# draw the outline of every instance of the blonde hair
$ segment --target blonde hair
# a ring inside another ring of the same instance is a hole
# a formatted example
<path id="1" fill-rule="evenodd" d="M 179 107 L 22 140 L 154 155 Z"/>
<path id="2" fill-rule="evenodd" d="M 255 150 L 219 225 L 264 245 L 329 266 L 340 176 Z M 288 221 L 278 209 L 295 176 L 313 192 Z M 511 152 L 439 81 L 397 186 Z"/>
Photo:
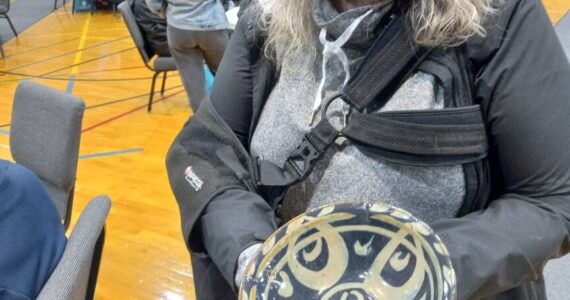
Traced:
<path id="1" fill-rule="evenodd" d="M 473 35 L 485 36 L 486 32 L 483 24 L 489 14 L 494 13 L 496 9 L 493 4 L 503 0 L 392 0 L 395 1 L 410 1 L 405 11 L 407 22 L 416 44 L 427 47 L 452 47 L 462 43 Z M 283 57 L 291 55 L 300 55 L 313 60 L 316 56 L 316 35 L 317 29 L 311 14 L 311 0 L 273 0 L 271 4 L 262 11 L 260 19 L 262 26 L 268 33 L 265 49 L 266 56 L 274 58 L 280 66 Z"/>

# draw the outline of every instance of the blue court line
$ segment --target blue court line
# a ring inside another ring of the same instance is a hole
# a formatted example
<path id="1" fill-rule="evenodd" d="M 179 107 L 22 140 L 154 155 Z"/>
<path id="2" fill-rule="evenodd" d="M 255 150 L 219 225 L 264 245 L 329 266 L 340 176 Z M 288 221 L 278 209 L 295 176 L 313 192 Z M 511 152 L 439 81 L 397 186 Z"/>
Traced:
<path id="1" fill-rule="evenodd" d="M 0 129 L 0 134 L 7 135 L 11 134 L 10 133 L 10 132 L 6 130 Z"/>
<path id="2" fill-rule="evenodd" d="M 83 155 L 79 156 L 79 160 L 87 159 L 113 156 L 122 155 L 126 154 L 143 152 L 145 150 L 142 148 L 133 148 L 135 149 L 130 149 L 115 151 L 99 153 Z"/>
<path id="3" fill-rule="evenodd" d="M 72 94 L 75 82 L 76 77 L 75 73 L 74 75 L 71 75 L 66 89 L 66 93 L 71 94 Z"/>

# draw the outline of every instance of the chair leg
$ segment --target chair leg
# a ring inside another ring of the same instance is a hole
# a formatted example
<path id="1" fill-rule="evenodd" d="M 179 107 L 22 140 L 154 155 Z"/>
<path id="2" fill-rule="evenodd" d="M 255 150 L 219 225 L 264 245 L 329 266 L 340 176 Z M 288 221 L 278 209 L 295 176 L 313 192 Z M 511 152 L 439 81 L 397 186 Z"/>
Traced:
<path id="1" fill-rule="evenodd" d="M 164 72 L 163 77 L 161 92 L 161 96 L 163 96 L 165 91 L 165 86 L 167 78 L 167 72 Z"/>
<path id="2" fill-rule="evenodd" d="M 105 238 L 105 227 L 104 227 L 95 245 L 90 271 L 87 285 L 87 289 L 85 299 L 91 300 L 94 299 L 95 292 L 98 276 L 102 254 Z"/>
<path id="3" fill-rule="evenodd" d="M 155 88 L 156 81 L 161 72 L 155 72 L 154 76 L 153 77 L 151 85 L 151 89 L 149 99 L 148 105 L 147 112 L 151 112 L 152 108 L 153 101 Z"/>
<path id="4" fill-rule="evenodd" d="M 95 10 L 96 2 L 96 0 L 92 0 L 91 9 L 91 15 L 93 15 Z"/>
<path id="5" fill-rule="evenodd" d="M 54 3 L 54 10 L 58 9 L 57 8 L 57 0 L 55 0 Z"/>
<path id="6" fill-rule="evenodd" d="M 116 4 L 113 3 L 112 6 L 113 17 L 117 16 L 116 15 Z"/>
<path id="7" fill-rule="evenodd" d="M 16 38 L 17 36 L 18 38 L 18 34 L 12 22 L 11 21 L 11 20 L 7 14 L 4 14 L 4 15 L 8 22 Z"/>
<path id="8" fill-rule="evenodd" d="M 0 41 L 0 53 L 2 58 L 4 59 L 6 57 L 2 46 L 2 41 Z"/>

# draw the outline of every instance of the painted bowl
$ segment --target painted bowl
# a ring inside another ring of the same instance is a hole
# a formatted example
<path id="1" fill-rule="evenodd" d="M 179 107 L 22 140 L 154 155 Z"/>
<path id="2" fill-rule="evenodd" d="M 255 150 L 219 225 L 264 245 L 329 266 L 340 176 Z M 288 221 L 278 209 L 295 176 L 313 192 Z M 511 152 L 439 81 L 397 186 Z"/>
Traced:
<path id="1" fill-rule="evenodd" d="M 239 294 L 240 300 L 301 299 L 305 300 L 314 299 L 362 300 L 367 299 L 418 299 L 453 300 L 456 296 L 456 279 L 447 249 L 430 227 L 403 210 L 380 202 L 365 202 L 330 205 L 312 210 L 293 219 L 274 233 L 263 245 L 248 267 Z"/>

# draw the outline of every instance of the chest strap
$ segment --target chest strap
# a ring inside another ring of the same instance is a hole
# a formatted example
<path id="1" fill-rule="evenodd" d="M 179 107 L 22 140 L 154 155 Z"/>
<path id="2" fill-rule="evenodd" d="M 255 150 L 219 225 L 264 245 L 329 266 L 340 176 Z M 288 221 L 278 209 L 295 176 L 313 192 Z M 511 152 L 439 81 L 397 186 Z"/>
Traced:
<path id="1" fill-rule="evenodd" d="M 479 160 L 485 157 L 488 151 L 487 136 L 481 111 L 478 105 L 465 107 L 440 110 L 370 114 L 353 113 L 347 126 L 342 130 L 342 134 L 353 142 L 360 145 L 359 149 L 367 154 L 378 157 L 384 160 L 405 164 L 424 165 L 456 165 Z"/>
<path id="2" fill-rule="evenodd" d="M 425 157 L 428 162 L 434 159 L 438 161 L 440 156 L 452 162 L 486 155 L 486 136 L 480 110 L 474 108 L 448 117 L 420 115 L 397 116 L 397 114 L 377 114 L 371 115 L 363 113 L 373 102 L 375 109 L 383 106 L 407 78 L 413 73 L 428 54 L 428 50 L 414 46 L 405 30 L 402 17 L 390 19 L 385 29 L 374 42 L 354 77 L 349 81 L 342 92 L 328 99 L 322 109 L 320 122 L 306 134 L 300 144 L 290 155 L 282 167 L 265 160 L 258 160 L 253 173 L 258 186 L 286 187 L 303 180 L 310 174 L 317 161 L 321 158 L 327 149 L 341 135 L 354 142 L 368 146 L 383 158 L 396 160 L 417 159 Z M 352 113 L 344 129 L 340 131 L 336 130 L 327 119 L 326 113 L 329 105 L 339 98 L 350 105 L 356 111 Z M 466 117 L 470 117 L 469 122 L 465 123 Z"/>

